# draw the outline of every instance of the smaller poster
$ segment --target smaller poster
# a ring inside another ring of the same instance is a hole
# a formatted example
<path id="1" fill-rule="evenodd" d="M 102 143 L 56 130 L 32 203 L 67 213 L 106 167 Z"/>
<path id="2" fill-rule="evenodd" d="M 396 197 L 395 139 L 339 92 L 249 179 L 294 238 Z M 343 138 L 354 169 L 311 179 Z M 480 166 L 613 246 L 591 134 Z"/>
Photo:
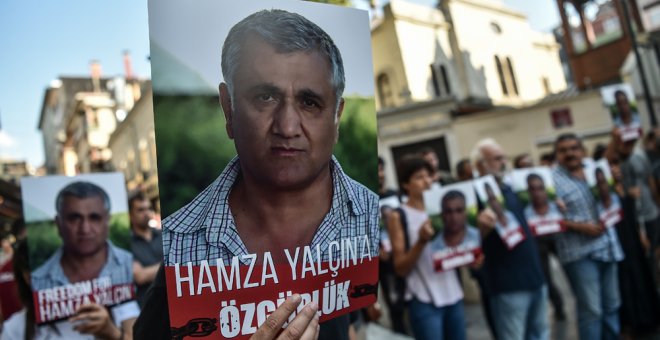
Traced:
<path id="1" fill-rule="evenodd" d="M 642 136 L 642 127 L 639 113 L 636 105 L 634 91 L 630 85 L 621 83 L 601 88 L 601 96 L 604 104 L 608 109 L 611 115 L 614 125 L 619 129 L 621 136 L 623 142 L 638 139 Z"/>
<path id="2" fill-rule="evenodd" d="M 73 177 L 58 176 L 38 177 L 24 177 L 21 182 L 24 213 L 27 229 L 27 237 L 36 323 L 41 324 L 67 319 L 75 315 L 80 306 L 92 303 L 108 307 L 116 323 L 122 322 L 121 318 L 136 317 L 140 310 L 134 301 L 135 289 L 133 282 L 132 257 L 130 251 L 130 234 L 126 195 L 123 175 L 119 173 L 82 175 Z"/>
<path id="3" fill-rule="evenodd" d="M 608 162 L 604 159 L 592 163 L 590 167 L 585 167 L 585 175 L 587 182 L 596 198 L 597 204 L 597 211 L 599 215 L 600 222 L 603 227 L 608 228 L 613 227 L 622 220 L 622 207 L 619 198 L 615 193 L 613 189 L 614 182 Z"/>
<path id="4" fill-rule="evenodd" d="M 474 185 L 479 199 L 483 205 L 488 207 L 496 214 L 496 222 L 495 227 L 496 231 L 509 250 L 513 249 L 525 239 L 525 234 L 514 214 L 505 208 L 503 196 L 495 179 L 491 174 L 474 180 Z"/>
<path id="5" fill-rule="evenodd" d="M 471 181 L 467 181 L 442 187 L 433 187 L 424 193 L 425 208 L 434 226 L 437 226 L 438 231 L 430 246 L 432 250 L 433 263 L 435 271 L 445 271 L 471 264 L 478 260 L 481 255 L 480 241 L 481 235 L 469 220 L 475 221 L 477 212 L 476 195 Z"/>
<path id="6" fill-rule="evenodd" d="M 525 206 L 524 211 L 525 217 L 533 235 L 540 236 L 561 232 L 566 230 L 563 220 L 563 216 L 555 201 L 556 193 L 551 170 L 546 167 L 537 167 L 535 168 L 519 169 L 515 170 L 511 173 L 512 187 L 520 199 L 521 203 Z"/>

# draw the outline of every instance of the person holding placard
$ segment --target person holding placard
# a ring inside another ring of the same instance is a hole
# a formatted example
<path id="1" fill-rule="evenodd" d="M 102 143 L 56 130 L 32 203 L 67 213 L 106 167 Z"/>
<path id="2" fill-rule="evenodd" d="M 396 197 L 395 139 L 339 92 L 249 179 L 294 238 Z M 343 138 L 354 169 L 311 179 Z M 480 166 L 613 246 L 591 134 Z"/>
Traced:
<path id="1" fill-rule="evenodd" d="M 69 295 L 64 294 L 64 302 L 69 302 L 72 306 L 82 300 L 74 314 L 62 327 L 85 334 L 95 334 L 103 327 L 103 336 L 107 338 L 128 337 L 132 334 L 132 327 L 139 312 L 139 307 L 131 296 L 115 302 L 100 298 L 111 294 L 114 298 L 121 290 L 113 288 L 123 285 L 133 290 L 132 255 L 126 251 L 117 247 L 108 239 L 110 215 L 110 198 L 104 189 L 93 183 L 85 181 L 76 181 L 69 184 L 59 191 L 55 200 L 56 213 L 55 222 L 59 234 L 62 239 L 62 246 L 49 258 L 32 272 L 30 285 L 35 294 L 39 298 L 38 321 L 54 321 L 62 318 L 55 315 L 66 314 L 57 308 L 56 303 L 50 303 L 58 297 L 57 291 L 67 291 Z M 84 296 L 76 296 L 69 292 L 84 291 L 89 287 L 98 287 L 109 285 L 103 294 L 99 288 L 95 293 L 85 292 Z M 112 313 L 115 320 L 107 323 L 107 313 Z M 95 302 L 89 301 L 89 296 L 94 296 Z M 108 310 L 102 304 L 112 305 Z M 100 315 L 105 316 L 102 322 Z"/>
<path id="2" fill-rule="evenodd" d="M 556 236 L 558 257 L 564 268 L 577 301 L 578 328 L 581 339 L 618 339 L 620 331 L 620 326 L 618 313 L 621 302 L 618 285 L 617 262 L 622 260 L 624 255 L 615 230 L 611 228 L 602 228 L 597 210 L 597 203 L 587 182 L 583 160 L 585 152 L 581 139 L 576 134 L 569 133 L 558 136 L 554 144 L 555 153 L 559 165 L 552 172 L 557 191 L 557 197 L 563 201 L 566 207 L 565 224 L 568 230 Z"/>
<path id="3" fill-rule="evenodd" d="M 524 213 L 529 225 L 533 232 L 537 237 L 539 252 L 543 270 L 547 281 L 550 300 L 553 304 L 555 319 L 562 321 L 566 319 L 563 299 L 559 290 L 554 283 L 552 277 L 549 260 L 550 251 L 555 248 L 554 241 L 552 234 L 563 231 L 562 220 L 563 222 L 563 216 L 556 202 L 549 200 L 545 184 L 542 177 L 535 173 L 531 173 L 526 177 L 527 191 L 531 202 L 525 208 Z"/>
<path id="4" fill-rule="evenodd" d="M 482 235 L 482 247 L 485 257 L 483 268 L 483 282 L 489 302 L 494 329 L 498 339 L 547 339 L 549 335 L 546 306 L 547 291 L 536 244 L 524 217 L 522 206 L 513 190 L 503 182 L 506 168 L 506 157 L 501 146 L 492 139 L 478 141 L 472 152 L 472 159 L 481 176 L 493 174 L 502 193 L 506 208 L 512 215 L 505 215 L 506 221 L 495 210 L 503 209 L 500 203 L 491 200 L 491 204 L 479 213 L 477 223 Z M 495 231 L 497 225 L 510 220 L 518 224 L 522 230 L 524 237 L 516 246 L 510 249 L 499 233 Z"/>
<path id="5" fill-rule="evenodd" d="M 392 246 L 394 267 L 397 274 L 406 277 L 406 299 L 409 303 L 410 326 L 416 339 L 465 339 L 466 335 L 463 305 L 463 292 L 455 270 L 437 272 L 434 268 L 432 248 L 429 244 L 435 233 L 424 205 L 423 193 L 431 187 L 433 169 L 422 157 L 409 155 L 399 161 L 397 171 L 400 187 L 408 197 L 408 201 L 398 210 L 390 214 L 387 223 Z"/>

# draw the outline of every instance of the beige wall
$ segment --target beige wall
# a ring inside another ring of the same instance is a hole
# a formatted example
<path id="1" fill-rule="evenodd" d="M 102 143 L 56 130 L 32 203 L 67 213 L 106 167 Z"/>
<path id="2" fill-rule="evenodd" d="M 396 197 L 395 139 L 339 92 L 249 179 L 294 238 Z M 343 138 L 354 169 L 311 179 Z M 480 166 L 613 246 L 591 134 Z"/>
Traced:
<path id="1" fill-rule="evenodd" d="M 405 104 L 405 99 L 399 95 L 407 91 L 407 83 L 399 46 L 396 36 L 394 21 L 390 13 L 385 15 L 385 19 L 378 23 L 372 31 L 372 36 L 371 40 L 372 44 L 374 73 L 376 88 L 375 95 L 376 103 L 376 107 L 378 111 L 382 109 L 380 95 L 377 82 L 377 79 L 380 74 L 386 74 L 389 78 L 392 93 L 395 107 Z M 386 13 L 389 11 L 389 7 L 385 9 Z"/>
<path id="2" fill-rule="evenodd" d="M 461 50 L 468 52 L 465 62 L 470 72 L 470 90 L 478 96 L 485 96 L 491 98 L 495 104 L 510 105 L 517 105 L 541 98 L 545 95 L 541 80 L 543 76 L 551 79 L 553 90 L 558 93 L 566 87 L 558 54 L 559 46 L 552 43 L 553 39 L 549 34 L 543 34 L 533 31 L 524 15 L 497 4 L 487 5 L 482 1 L 466 0 L 449 0 L 448 4 Z M 520 96 L 504 96 L 496 67 L 495 56 L 499 56 L 503 63 L 506 57 L 511 58 Z M 502 29 L 499 34 L 493 30 L 492 24 L 496 24 Z M 538 48 L 538 43 L 546 44 L 545 48 Z M 485 76 L 485 90 L 481 85 L 484 81 Z"/>
<path id="3" fill-rule="evenodd" d="M 544 97 L 546 93 L 542 79 L 547 78 L 552 92 L 560 92 L 566 88 L 558 53 L 559 47 L 552 35 L 533 31 L 523 14 L 508 9 L 496 1 L 458 0 L 446 0 L 446 5 L 452 16 L 458 47 L 450 45 L 451 27 L 440 10 L 399 0 L 392 0 L 384 9 L 384 15 L 374 23 L 372 31 L 372 46 L 374 54 L 374 74 L 376 82 L 379 75 L 384 73 L 389 76 L 396 107 L 414 102 L 428 101 L 435 98 L 430 65 L 443 65 L 447 72 L 452 96 L 459 100 L 469 98 L 491 98 L 495 104 L 519 106 Z M 495 60 L 496 54 L 505 64 L 507 56 L 512 61 L 514 74 L 520 95 L 503 95 Z M 491 26 L 492 22 L 500 26 L 501 33 L 496 33 Z M 381 111 L 379 94 L 377 94 L 377 110 Z M 464 65 L 467 84 L 461 70 Z"/>
<path id="4" fill-rule="evenodd" d="M 476 116 L 457 119 L 453 124 L 453 131 L 457 140 L 459 155 L 451 155 L 452 163 L 456 162 L 462 156 L 469 156 L 474 145 L 482 138 L 491 137 L 501 144 L 511 158 L 522 153 L 530 153 L 536 163 L 541 154 L 552 149 L 552 143 L 557 136 L 563 133 L 572 132 L 585 136 L 585 143 L 590 155 L 595 144 L 599 142 L 607 142 L 612 128 L 612 123 L 607 110 L 603 107 L 599 93 L 595 91 L 582 94 L 560 103 L 540 105 L 524 109 L 483 113 Z M 557 129 L 553 128 L 550 112 L 554 109 L 566 108 L 570 108 L 573 126 Z"/>
<path id="5" fill-rule="evenodd" d="M 150 91 L 139 100 L 111 137 L 109 146 L 112 151 L 112 156 L 111 161 L 115 169 L 124 173 L 128 189 L 132 190 L 145 181 L 142 175 L 145 172 L 149 173 L 151 177 L 157 177 L 156 164 L 154 124 L 153 104 Z M 148 183 L 150 187 L 154 183 Z"/>

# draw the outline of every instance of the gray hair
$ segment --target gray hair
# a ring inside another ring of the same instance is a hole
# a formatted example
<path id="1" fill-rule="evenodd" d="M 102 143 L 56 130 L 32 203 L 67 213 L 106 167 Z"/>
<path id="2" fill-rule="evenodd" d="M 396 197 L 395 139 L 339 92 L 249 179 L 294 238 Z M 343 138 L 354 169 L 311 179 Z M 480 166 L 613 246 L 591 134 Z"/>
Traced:
<path id="1" fill-rule="evenodd" d="M 106 212 L 110 212 L 111 205 L 109 197 L 105 190 L 93 183 L 82 181 L 77 181 L 69 184 L 58 193 L 56 200 L 56 210 L 58 215 L 61 214 L 64 198 L 68 196 L 74 197 L 80 199 L 95 197 L 99 197 L 102 198 Z"/>
<path id="2" fill-rule="evenodd" d="M 477 163 L 483 160 L 483 149 L 487 147 L 502 147 L 492 138 L 485 138 L 478 141 L 475 145 L 470 154 L 470 158 L 473 165 L 477 166 Z"/>
<path id="3" fill-rule="evenodd" d="M 330 78 L 334 89 L 338 105 L 343 94 L 345 83 L 343 63 L 340 52 L 329 35 L 318 26 L 301 15 L 277 9 L 259 11 L 245 18 L 231 28 L 222 48 L 221 67 L 226 85 L 233 100 L 233 78 L 240 61 L 244 43 L 252 33 L 274 47 L 278 53 L 287 53 L 301 51 L 309 52 L 314 50 L 326 57 L 331 66 Z"/>

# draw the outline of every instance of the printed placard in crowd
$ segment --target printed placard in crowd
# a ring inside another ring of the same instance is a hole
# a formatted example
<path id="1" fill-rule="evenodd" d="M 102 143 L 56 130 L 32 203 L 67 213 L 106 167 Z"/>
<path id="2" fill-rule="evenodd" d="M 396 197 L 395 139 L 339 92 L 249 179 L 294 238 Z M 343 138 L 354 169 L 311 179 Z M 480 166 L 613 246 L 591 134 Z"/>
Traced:
<path id="1" fill-rule="evenodd" d="M 619 130 L 622 141 L 626 141 L 639 139 L 642 135 L 642 128 L 640 116 L 638 111 L 633 88 L 627 84 L 621 83 L 608 86 L 602 87 L 600 91 L 602 100 L 604 105 L 607 109 L 612 118 L 614 124 Z"/>
<path id="2" fill-rule="evenodd" d="M 319 304 L 321 332 L 325 321 L 376 302 L 379 220 L 376 127 L 369 19 L 367 12 L 350 8 L 297 1 L 256 1 L 234 2 L 203 0 L 191 4 L 173 0 L 149 2 L 151 56 L 156 135 L 163 232 L 163 243 L 170 321 L 174 337 L 249 338 L 290 293 L 304 296 L 300 307 L 313 300 Z"/>
<path id="3" fill-rule="evenodd" d="M 588 184 L 591 188 L 596 198 L 597 204 L 597 211 L 599 215 L 600 222 L 603 227 L 608 228 L 613 227 L 622 220 L 623 214 L 621 203 L 619 197 L 615 193 L 613 189 L 614 181 L 607 159 L 603 159 L 592 163 L 587 167 L 585 167 L 585 175 Z"/>
<path id="4" fill-rule="evenodd" d="M 563 220 L 563 215 L 555 201 L 556 194 L 551 169 L 546 167 L 537 167 L 535 168 L 517 169 L 511 172 L 511 182 L 512 188 L 517 195 L 524 206 L 524 213 L 531 230 L 535 236 L 541 236 L 561 232 L 566 230 Z"/>
<path id="5" fill-rule="evenodd" d="M 432 250 L 433 263 L 435 271 L 444 271 L 471 264 L 477 260 L 481 253 L 480 242 L 480 234 L 471 221 L 475 221 L 477 213 L 477 202 L 472 180 L 441 187 L 433 187 L 424 193 L 425 210 L 431 219 L 433 224 L 438 226 L 437 234 L 431 242 L 430 246 Z"/>
<path id="6" fill-rule="evenodd" d="M 23 177 L 21 181 L 24 214 L 26 223 L 35 317 L 37 324 L 57 321 L 74 316 L 81 305 L 93 303 L 110 307 L 111 312 L 135 309 L 134 318 L 137 314 L 138 304 L 134 302 L 135 288 L 133 283 L 132 256 L 130 252 L 130 230 L 124 181 L 122 173 L 104 173 L 74 176 Z"/>
<path id="7" fill-rule="evenodd" d="M 496 214 L 496 220 L 495 227 L 496 231 L 509 250 L 513 249 L 525 239 L 524 231 L 513 214 L 505 208 L 503 196 L 495 179 L 491 174 L 474 180 L 474 185 L 479 199 L 483 204 L 491 209 Z"/>

